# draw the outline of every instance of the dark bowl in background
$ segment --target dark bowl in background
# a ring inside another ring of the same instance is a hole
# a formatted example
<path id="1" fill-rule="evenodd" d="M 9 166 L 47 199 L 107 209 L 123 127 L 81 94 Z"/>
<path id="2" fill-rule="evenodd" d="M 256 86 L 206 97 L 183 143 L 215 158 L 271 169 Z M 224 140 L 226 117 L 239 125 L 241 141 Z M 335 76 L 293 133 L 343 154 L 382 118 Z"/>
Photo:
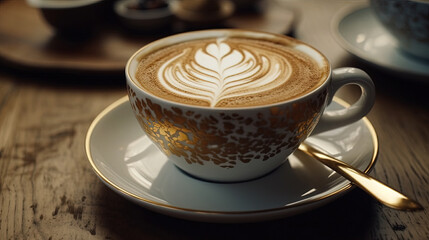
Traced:
<path id="1" fill-rule="evenodd" d="M 109 1 L 107 0 L 27 0 L 27 3 L 31 6 L 39 9 L 46 22 L 58 32 L 62 33 L 71 34 L 75 33 L 77 34 L 91 32 L 103 21 L 103 13 L 107 10 L 106 6 Z"/>

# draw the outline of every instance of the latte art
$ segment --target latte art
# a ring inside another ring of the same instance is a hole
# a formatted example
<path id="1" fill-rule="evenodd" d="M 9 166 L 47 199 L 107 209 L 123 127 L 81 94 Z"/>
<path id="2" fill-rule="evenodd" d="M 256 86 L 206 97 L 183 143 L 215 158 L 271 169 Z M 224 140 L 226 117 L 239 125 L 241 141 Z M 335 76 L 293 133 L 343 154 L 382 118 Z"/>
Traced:
<path id="1" fill-rule="evenodd" d="M 176 95 L 203 101 L 208 102 L 211 107 L 215 107 L 217 103 L 224 99 L 234 97 L 239 97 L 263 91 L 270 90 L 279 86 L 289 79 L 291 70 L 290 64 L 279 54 L 263 48 L 257 48 L 247 49 L 245 46 L 241 49 L 232 49 L 231 46 L 222 39 L 218 39 L 216 42 L 207 44 L 204 48 L 197 47 L 193 48 L 191 47 L 186 49 L 180 54 L 163 64 L 158 71 L 158 78 L 162 86 L 169 91 Z M 182 59 L 190 59 L 184 63 Z M 266 56 L 270 56 L 269 60 Z"/>
<path id="2" fill-rule="evenodd" d="M 157 51 L 141 59 L 136 76 L 143 88 L 155 95 L 168 100 L 181 102 L 187 104 L 215 107 L 236 107 L 262 105 L 283 101 L 301 95 L 317 86 L 326 76 L 327 66 L 321 66 L 305 54 L 289 46 L 282 45 L 267 41 L 235 38 L 220 38 L 199 40 L 176 44 Z"/>

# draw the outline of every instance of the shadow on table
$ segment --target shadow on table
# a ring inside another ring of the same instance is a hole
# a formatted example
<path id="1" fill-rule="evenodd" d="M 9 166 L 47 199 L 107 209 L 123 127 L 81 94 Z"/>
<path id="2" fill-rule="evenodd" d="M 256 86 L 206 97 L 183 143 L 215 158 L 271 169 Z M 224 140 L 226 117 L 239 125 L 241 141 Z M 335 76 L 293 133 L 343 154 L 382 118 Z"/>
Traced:
<path id="1" fill-rule="evenodd" d="M 203 223 L 177 219 L 152 212 L 130 202 L 103 186 L 103 197 L 111 206 L 100 208 L 96 215 L 98 232 L 106 233 L 105 239 L 363 239 L 367 238 L 374 227 L 379 209 L 378 204 L 361 190 L 353 190 L 341 198 L 325 206 L 306 213 L 279 220 L 255 223 L 229 224 Z"/>
<path id="2" fill-rule="evenodd" d="M 47 71 L 43 69 L 26 69 L 15 66 L 11 66 L 1 61 L 0 58 L 0 73 L 2 73 L 2 77 L 1 82 L 4 79 L 10 79 L 16 84 L 23 84 L 31 86 L 54 88 L 63 89 L 74 89 L 78 90 L 87 89 L 118 89 L 120 88 L 125 89 L 125 71 L 118 73 L 114 70 L 112 73 L 106 72 L 102 74 L 90 74 L 80 71 L 67 70 L 57 71 L 53 71 L 51 70 Z"/>

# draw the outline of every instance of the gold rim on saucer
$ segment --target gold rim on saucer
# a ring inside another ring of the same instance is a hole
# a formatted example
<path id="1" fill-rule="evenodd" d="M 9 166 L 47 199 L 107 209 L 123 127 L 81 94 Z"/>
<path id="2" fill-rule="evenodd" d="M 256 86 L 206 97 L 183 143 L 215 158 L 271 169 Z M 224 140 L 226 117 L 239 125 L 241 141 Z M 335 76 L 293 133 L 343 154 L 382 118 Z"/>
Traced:
<path id="1" fill-rule="evenodd" d="M 178 207 L 153 201 L 139 196 L 128 191 L 120 187 L 108 179 L 98 168 L 94 162 L 91 153 L 90 141 L 95 128 L 102 118 L 106 116 L 111 111 L 129 100 L 128 96 L 124 96 L 107 107 L 95 118 L 88 129 L 85 141 L 85 146 L 86 154 L 91 165 L 96 174 L 107 184 L 111 187 L 117 190 L 126 196 L 130 197 L 132 199 L 160 207 L 165 209 L 185 211 L 192 213 L 228 215 L 253 214 L 258 213 L 266 213 L 289 209 L 307 205 L 320 201 L 344 192 L 350 189 L 353 185 L 352 183 L 348 183 L 347 185 L 336 191 L 310 200 L 281 207 L 268 209 L 245 211 L 215 211 L 194 209 Z M 375 163 L 378 155 L 378 151 L 379 147 L 377 134 L 371 122 L 365 117 L 361 119 L 367 127 L 371 136 L 373 143 L 373 152 L 371 160 L 369 164 L 363 172 L 367 173 L 371 170 Z M 345 107 L 349 106 L 349 104 L 343 100 L 336 97 L 334 97 L 334 101 Z"/>

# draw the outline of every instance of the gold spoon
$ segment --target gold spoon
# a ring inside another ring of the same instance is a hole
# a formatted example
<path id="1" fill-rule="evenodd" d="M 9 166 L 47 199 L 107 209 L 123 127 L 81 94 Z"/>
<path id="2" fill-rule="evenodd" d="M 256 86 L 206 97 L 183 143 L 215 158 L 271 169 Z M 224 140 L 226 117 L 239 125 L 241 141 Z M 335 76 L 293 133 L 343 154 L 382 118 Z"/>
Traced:
<path id="1" fill-rule="evenodd" d="M 357 169 L 337 159 L 322 152 L 307 144 L 302 143 L 298 149 L 320 161 L 322 163 L 341 175 L 368 193 L 383 204 L 391 208 L 399 210 L 423 210 L 422 205 L 390 187 Z"/>

